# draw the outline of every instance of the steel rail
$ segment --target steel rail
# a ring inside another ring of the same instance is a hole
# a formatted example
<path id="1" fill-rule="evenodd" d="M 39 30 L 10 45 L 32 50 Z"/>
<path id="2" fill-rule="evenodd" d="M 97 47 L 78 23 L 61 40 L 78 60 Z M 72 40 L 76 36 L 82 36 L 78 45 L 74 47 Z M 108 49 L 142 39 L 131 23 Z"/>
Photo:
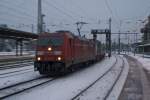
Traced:
<path id="1" fill-rule="evenodd" d="M 22 74 L 27 74 L 25 73 L 34 72 L 30 70 L 29 71 L 25 71 L 25 72 L 18 73 L 11 75 L 4 76 L 0 76 L 0 78 L 3 78 L 10 77 Z"/>
<path id="2" fill-rule="evenodd" d="M 115 68 L 115 66 L 117 62 L 118 61 L 116 56 L 115 55 L 116 60 L 114 64 L 103 74 L 96 80 L 91 84 L 81 91 L 76 95 L 72 98 L 70 99 L 73 100 L 74 100 L 86 91 L 91 87 L 97 82 L 104 77 L 107 73 L 111 71 L 114 66 Z"/>
<path id="3" fill-rule="evenodd" d="M 0 70 L 2 70 L 14 68 L 19 68 L 27 66 L 33 65 L 33 62 L 28 62 L 24 63 L 21 63 L 9 65 L 5 65 L 0 67 Z"/>
<path id="4" fill-rule="evenodd" d="M 108 91 L 103 100 L 107 100 L 107 99 L 112 91 L 116 84 L 119 80 L 123 71 L 123 70 L 125 67 L 125 63 L 123 58 L 121 56 L 120 58 L 122 59 L 123 63 L 121 67 L 121 71 L 120 71 L 118 76 L 117 77 L 115 81 L 111 87 Z"/>
<path id="5" fill-rule="evenodd" d="M 56 78 L 50 79 L 45 77 L 41 77 L 39 78 L 38 78 L 30 80 L 23 82 L 18 83 L 13 85 L 8 86 L 0 89 L 0 99 L 4 99 L 17 94 L 24 92 L 24 91 L 29 90 L 36 87 L 43 85 L 50 82 L 54 81 Z M 14 88 L 21 87 L 21 86 L 24 88 L 14 90 Z M 23 87 L 26 86 L 25 88 Z"/>
<path id="6" fill-rule="evenodd" d="M 28 59 L 23 60 L 21 61 L 22 60 L 16 61 L 4 62 L 0 62 L 0 66 L 8 65 L 20 63 L 28 62 L 32 62 L 34 60 Z"/>
<path id="7" fill-rule="evenodd" d="M 6 75 L 14 73 L 20 72 L 33 69 L 35 68 L 27 68 L 29 69 L 24 69 L 13 71 L 8 72 L 4 73 L 0 73 L 0 75 Z"/>

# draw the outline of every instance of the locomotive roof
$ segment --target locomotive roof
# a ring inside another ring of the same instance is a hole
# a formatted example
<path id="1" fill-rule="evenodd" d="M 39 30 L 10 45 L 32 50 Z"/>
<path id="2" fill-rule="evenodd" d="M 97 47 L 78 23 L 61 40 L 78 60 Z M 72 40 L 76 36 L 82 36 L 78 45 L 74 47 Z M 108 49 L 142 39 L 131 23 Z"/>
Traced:
<path id="1" fill-rule="evenodd" d="M 68 31 L 55 31 L 57 32 L 49 33 L 47 32 L 40 34 L 40 37 L 53 36 L 61 36 L 66 35 L 71 38 L 75 37 L 76 36 L 72 33 Z"/>
<path id="2" fill-rule="evenodd" d="M 79 40 L 88 41 L 92 41 L 94 40 L 86 39 L 88 38 L 78 36 L 73 34 L 72 32 L 64 30 L 58 30 L 60 31 L 55 31 L 59 33 L 64 33 L 68 36 L 72 38 L 78 38 Z"/>
<path id="3" fill-rule="evenodd" d="M 76 35 L 75 36 L 72 32 L 65 30 L 60 30 L 52 33 L 48 33 L 46 32 L 39 35 L 44 36 L 54 36 L 52 35 L 57 36 L 66 35 L 71 38 L 76 38 L 80 40 L 87 41 L 93 41 L 93 39 L 88 39 L 84 37 L 80 37 Z"/>

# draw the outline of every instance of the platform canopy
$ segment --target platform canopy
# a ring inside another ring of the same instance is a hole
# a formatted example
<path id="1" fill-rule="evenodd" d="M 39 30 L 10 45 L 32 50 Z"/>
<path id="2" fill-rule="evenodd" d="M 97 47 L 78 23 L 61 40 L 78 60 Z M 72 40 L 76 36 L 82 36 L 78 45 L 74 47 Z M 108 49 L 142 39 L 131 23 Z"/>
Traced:
<path id="1" fill-rule="evenodd" d="M 13 39 L 18 40 L 19 39 L 24 40 L 28 40 L 37 39 L 38 37 L 38 35 L 34 33 L 27 32 L 13 29 L 8 28 L 0 27 L 0 38 Z"/>

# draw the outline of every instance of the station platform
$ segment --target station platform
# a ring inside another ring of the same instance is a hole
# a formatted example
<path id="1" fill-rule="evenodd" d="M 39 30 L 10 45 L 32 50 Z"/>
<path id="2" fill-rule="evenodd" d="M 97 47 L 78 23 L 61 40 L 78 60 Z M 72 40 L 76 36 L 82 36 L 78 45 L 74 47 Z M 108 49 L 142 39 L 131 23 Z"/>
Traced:
<path id="1" fill-rule="evenodd" d="M 149 97 L 150 99 L 150 73 L 146 71 L 145 70 L 142 64 L 136 59 L 132 57 L 128 56 L 126 56 L 127 59 L 130 67 L 127 79 L 124 85 L 124 87 L 121 94 L 120 95 L 119 99 L 117 100 L 150 100 Z"/>

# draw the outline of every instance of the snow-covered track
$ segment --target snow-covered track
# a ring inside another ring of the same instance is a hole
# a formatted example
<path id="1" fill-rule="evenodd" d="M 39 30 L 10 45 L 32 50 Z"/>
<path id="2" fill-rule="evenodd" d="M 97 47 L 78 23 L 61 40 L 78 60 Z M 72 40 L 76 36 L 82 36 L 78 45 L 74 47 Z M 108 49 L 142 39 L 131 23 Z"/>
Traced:
<path id="1" fill-rule="evenodd" d="M 29 60 L 25 60 L 27 61 L 17 62 L 5 64 L 0 64 L 0 70 L 8 69 L 15 68 L 25 67 L 28 66 L 33 65 L 33 61 Z"/>
<path id="2" fill-rule="evenodd" d="M 26 60 L 21 60 L 13 61 L 1 62 L 0 61 L 0 66 L 4 65 L 8 65 L 20 63 L 29 62 L 34 61 L 30 59 L 24 59 Z"/>
<path id="3" fill-rule="evenodd" d="M 108 100 L 107 99 L 115 86 L 121 76 L 122 73 L 125 67 L 125 62 L 123 58 L 121 57 L 118 58 L 122 59 L 123 63 L 121 67 L 121 70 L 118 75 L 116 79 L 109 90 L 108 91 L 104 98 L 104 100 Z"/>
<path id="4" fill-rule="evenodd" d="M 25 91 L 39 86 L 45 84 L 54 80 L 56 79 L 54 78 L 44 77 L 41 77 L 34 79 L 23 82 L 22 82 L 5 87 L 1 88 L 0 89 L 0 100 L 14 95 L 17 94 L 18 94 Z"/>
<path id="5" fill-rule="evenodd" d="M 7 72 L 3 73 L 0 73 L 0 78 L 5 78 L 11 76 L 17 75 L 25 73 L 31 72 L 35 69 L 33 68 L 29 68 L 25 69 L 22 69 L 14 71 Z"/>
<path id="6" fill-rule="evenodd" d="M 86 88 L 81 91 L 76 95 L 72 98 L 70 99 L 73 100 L 77 100 L 75 99 L 79 100 L 77 98 L 90 88 L 96 83 L 102 79 L 106 74 L 107 76 L 107 73 L 111 71 L 113 68 L 114 66 L 115 68 L 115 64 L 116 65 L 118 60 L 116 56 L 115 55 L 116 60 L 114 64 L 103 74 L 96 80 L 92 83 L 86 87 Z"/>

